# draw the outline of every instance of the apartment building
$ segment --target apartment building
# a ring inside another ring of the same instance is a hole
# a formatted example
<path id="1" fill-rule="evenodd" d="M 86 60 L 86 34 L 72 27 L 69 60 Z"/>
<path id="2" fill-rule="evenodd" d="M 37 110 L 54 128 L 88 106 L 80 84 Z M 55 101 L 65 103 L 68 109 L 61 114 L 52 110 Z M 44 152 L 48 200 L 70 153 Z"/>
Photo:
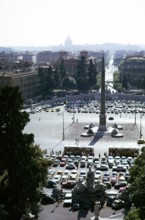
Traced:
<path id="1" fill-rule="evenodd" d="M 139 86 L 141 79 L 145 78 L 145 57 L 137 55 L 139 56 L 132 55 L 134 56 L 127 56 L 124 58 L 119 66 L 120 76 L 121 74 L 121 79 L 122 81 L 124 77 L 124 75 L 126 79 L 131 89 L 132 88 L 137 88 Z"/>
<path id="2" fill-rule="evenodd" d="M 14 73 L 8 72 L 0 73 L 0 88 L 7 86 L 13 87 L 18 86 L 22 94 L 22 96 L 24 99 L 24 100 L 37 98 L 40 97 L 40 81 L 39 77 L 38 72 L 37 70 L 32 70 L 34 71 L 26 72 Z"/>

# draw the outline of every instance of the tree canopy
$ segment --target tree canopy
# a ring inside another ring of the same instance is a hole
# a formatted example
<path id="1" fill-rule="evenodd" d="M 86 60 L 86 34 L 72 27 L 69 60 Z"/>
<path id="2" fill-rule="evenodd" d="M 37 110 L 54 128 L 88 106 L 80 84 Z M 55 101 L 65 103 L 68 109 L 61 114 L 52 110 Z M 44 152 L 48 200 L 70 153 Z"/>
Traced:
<path id="1" fill-rule="evenodd" d="M 17 87 L 9 88 L 11 87 L 7 87 L 0 90 L 0 196 L 0 219 L 8 219 L 19 220 L 23 214 L 25 214 L 28 210 L 34 214 L 36 214 L 38 210 L 37 204 L 40 199 L 40 192 L 37 190 L 45 183 L 47 171 L 47 164 L 43 157 L 43 153 L 39 146 L 34 145 L 34 138 L 33 134 L 27 134 L 23 133 L 23 129 L 29 121 L 29 115 L 24 111 L 22 111 L 23 101 L 20 93 Z"/>
<path id="2" fill-rule="evenodd" d="M 141 150 L 141 154 L 139 155 L 135 161 L 134 166 L 133 165 L 130 169 L 130 177 L 129 182 L 131 183 L 130 188 L 131 195 L 132 197 L 132 201 L 134 205 L 135 208 L 134 209 L 127 217 L 126 219 L 128 220 L 131 219 L 139 219 L 144 220 L 145 212 L 145 175 L 145 148 L 144 146 Z M 136 213 L 137 217 L 138 218 L 133 218 L 133 214 L 131 213 Z M 130 218 L 128 217 L 131 216 Z"/>

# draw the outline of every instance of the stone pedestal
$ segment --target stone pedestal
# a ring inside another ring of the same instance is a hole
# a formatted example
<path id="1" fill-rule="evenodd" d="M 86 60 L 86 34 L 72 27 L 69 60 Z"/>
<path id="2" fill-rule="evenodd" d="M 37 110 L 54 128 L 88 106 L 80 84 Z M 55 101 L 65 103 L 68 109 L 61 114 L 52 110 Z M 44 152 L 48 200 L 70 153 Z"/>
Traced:
<path id="1" fill-rule="evenodd" d="M 99 131 L 107 131 L 106 120 L 106 115 L 105 114 L 101 114 L 100 117 L 100 124 L 98 128 Z"/>

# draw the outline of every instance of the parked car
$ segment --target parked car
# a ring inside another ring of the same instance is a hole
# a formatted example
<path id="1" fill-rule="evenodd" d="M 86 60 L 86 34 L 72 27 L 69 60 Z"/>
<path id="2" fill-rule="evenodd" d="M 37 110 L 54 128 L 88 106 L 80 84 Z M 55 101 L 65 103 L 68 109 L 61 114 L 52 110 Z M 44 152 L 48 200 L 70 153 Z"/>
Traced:
<path id="1" fill-rule="evenodd" d="M 53 167 L 57 167 L 59 165 L 60 161 L 61 160 L 55 159 L 52 165 Z"/>
<path id="2" fill-rule="evenodd" d="M 114 120 L 114 118 L 113 117 L 109 117 L 108 120 Z"/>
<path id="3" fill-rule="evenodd" d="M 118 192 L 113 190 L 110 190 L 106 191 L 106 205 L 110 207 L 111 207 L 113 202 L 116 198 L 118 194 Z"/>
<path id="4" fill-rule="evenodd" d="M 127 186 L 128 182 L 127 184 L 127 181 L 122 181 L 117 183 L 114 185 L 115 190 L 116 188 L 118 191 L 120 187 L 124 187 Z"/>
<path id="5" fill-rule="evenodd" d="M 65 183 L 68 179 L 68 176 L 66 175 L 62 175 L 61 180 L 61 185 L 64 181 Z"/>
<path id="6" fill-rule="evenodd" d="M 61 176 L 62 175 L 55 175 L 52 180 L 58 184 L 60 182 Z"/>
<path id="7" fill-rule="evenodd" d="M 55 180 L 50 180 L 48 181 L 46 186 L 49 188 L 54 188 L 57 184 Z"/>
<path id="8" fill-rule="evenodd" d="M 62 158 L 59 165 L 60 167 L 64 167 L 66 163 L 66 159 L 64 158 Z"/>
<path id="9" fill-rule="evenodd" d="M 55 174 L 55 170 L 51 169 L 50 170 L 49 168 L 47 177 L 50 178 Z"/>
<path id="10" fill-rule="evenodd" d="M 104 171 L 108 171 L 109 169 L 107 165 L 103 164 L 99 165 L 95 168 L 98 170 Z"/>
<path id="11" fill-rule="evenodd" d="M 89 156 L 87 162 L 87 167 L 94 165 L 93 164 L 93 156 Z"/>
<path id="12" fill-rule="evenodd" d="M 109 168 L 112 168 L 114 165 L 114 160 L 113 156 L 108 156 L 108 158 L 107 159 Z"/>
<path id="13" fill-rule="evenodd" d="M 113 187 L 117 182 L 117 176 L 112 176 L 110 181 Z"/>
<path id="14" fill-rule="evenodd" d="M 80 175 L 79 176 L 84 178 L 85 180 L 87 176 L 87 174 L 85 170 L 81 170 L 80 173 Z"/>
<path id="15" fill-rule="evenodd" d="M 116 165 L 118 166 L 114 166 L 112 167 L 112 171 L 122 172 L 126 172 L 126 169 L 128 169 L 124 166 L 120 164 Z"/>
<path id="16" fill-rule="evenodd" d="M 105 172 L 103 175 L 102 179 L 103 183 L 105 181 L 109 181 L 110 177 L 110 176 L 109 172 Z"/>
<path id="17" fill-rule="evenodd" d="M 66 169 L 71 170 L 76 169 L 76 166 L 72 163 L 71 163 L 67 165 L 66 168 Z"/>
<path id="18" fill-rule="evenodd" d="M 120 164 L 120 156 L 115 156 L 115 165 L 118 166 L 116 165 Z"/>
<path id="19" fill-rule="evenodd" d="M 62 185 L 63 188 L 71 189 L 74 188 L 75 185 L 76 187 L 77 181 L 71 180 L 66 181 L 68 182 L 63 182 Z"/>
<path id="20" fill-rule="evenodd" d="M 52 204 L 56 202 L 56 201 L 53 197 L 49 196 L 51 195 L 43 194 L 43 196 L 41 200 L 41 204 L 44 205 Z"/>
<path id="21" fill-rule="evenodd" d="M 115 199 L 113 202 L 111 207 L 113 208 L 111 209 L 118 210 L 119 210 L 123 208 L 124 206 L 124 201 L 120 199 Z"/>
<path id="22" fill-rule="evenodd" d="M 86 161 L 85 160 L 81 160 L 80 163 L 80 168 L 85 168 L 86 166 Z"/>
<path id="23" fill-rule="evenodd" d="M 65 198 L 64 196 L 63 206 L 71 206 L 72 204 L 72 193 L 66 193 Z"/>

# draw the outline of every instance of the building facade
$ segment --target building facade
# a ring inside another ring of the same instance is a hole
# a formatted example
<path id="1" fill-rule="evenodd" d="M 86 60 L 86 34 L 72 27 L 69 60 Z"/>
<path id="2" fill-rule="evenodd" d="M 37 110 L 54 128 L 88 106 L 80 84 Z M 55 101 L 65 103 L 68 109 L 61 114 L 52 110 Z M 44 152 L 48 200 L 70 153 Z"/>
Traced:
<path id="1" fill-rule="evenodd" d="M 125 77 L 130 89 L 135 88 L 139 88 L 140 83 L 143 78 L 145 78 L 145 57 L 143 56 L 139 56 L 139 55 L 137 56 L 127 56 L 124 58 L 119 66 L 120 76 L 121 76 L 121 80 L 122 82 L 124 77 Z"/>
<path id="2" fill-rule="evenodd" d="M 35 70 L 30 72 L 12 73 L 8 72 L 2 73 L 0 73 L 0 88 L 5 88 L 3 87 L 8 86 L 13 87 L 18 86 L 24 100 L 37 98 L 40 97 L 40 81 L 39 77 L 38 72 L 39 71 Z"/>

